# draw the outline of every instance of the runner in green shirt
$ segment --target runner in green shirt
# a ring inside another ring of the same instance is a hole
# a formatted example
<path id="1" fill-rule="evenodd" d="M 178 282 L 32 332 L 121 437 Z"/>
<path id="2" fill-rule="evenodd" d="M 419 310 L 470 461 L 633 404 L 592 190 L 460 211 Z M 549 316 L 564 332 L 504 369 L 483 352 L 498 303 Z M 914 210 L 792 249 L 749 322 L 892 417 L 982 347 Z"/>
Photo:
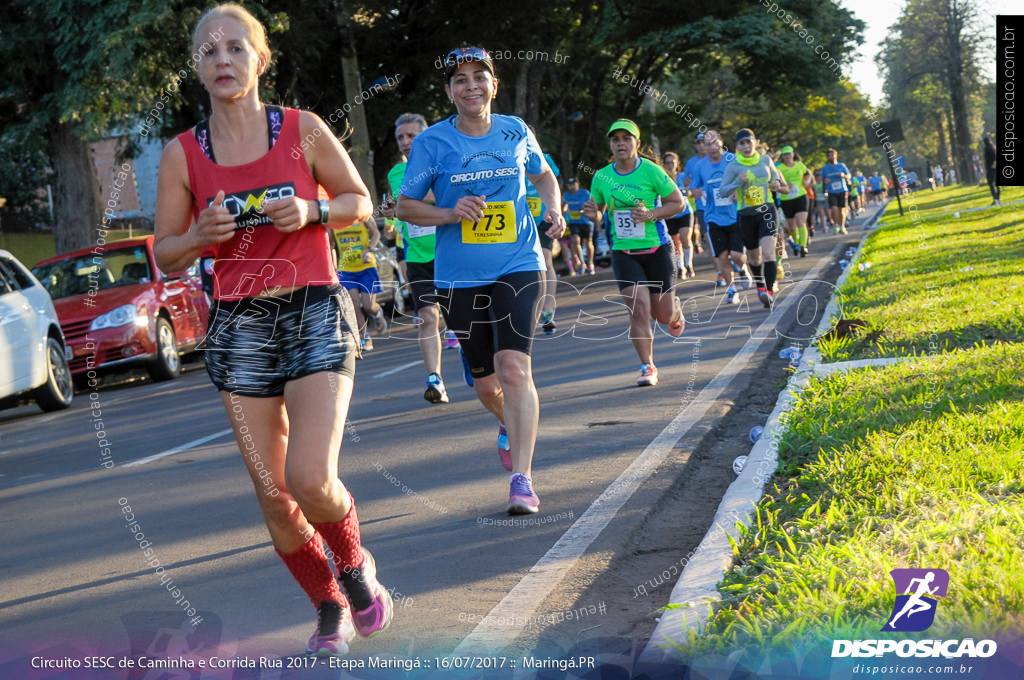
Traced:
<path id="1" fill-rule="evenodd" d="M 639 386 L 658 384 L 658 373 L 653 361 L 653 333 L 651 318 L 666 325 L 673 338 L 680 336 L 685 325 L 680 304 L 674 293 L 675 277 L 671 243 L 664 220 L 681 212 L 683 197 L 675 182 L 655 163 L 639 156 L 639 129 L 633 121 L 621 118 L 611 125 L 608 134 L 614 162 L 596 172 L 591 185 L 591 198 L 583 207 L 584 214 L 600 227 L 606 207 L 611 217 L 608 233 L 612 241 L 612 266 L 620 291 L 630 308 L 630 337 L 642 363 L 637 380 Z"/>
<path id="2" fill-rule="evenodd" d="M 790 187 L 790 191 L 782 195 L 780 203 L 787 224 L 786 229 L 792 232 L 795 245 L 795 253 L 805 258 L 807 254 L 808 232 L 807 228 L 808 202 L 807 187 L 813 185 L 813 178 L 808 169 L 801 161 L 795 159 L 793 146 L 784 146 L 780 151 L 781 155 L 780 160 L 776 165 L 779 171 Z"/>
<path id="3" fill-rule="evenodd" d="M 400 231 L 404 245 L 408 284 L 417 317 L 421 320 L 418 330 L 418 341 L 424 364 L 428 373 L 424 398 L 431 403 L 448 403 L 449 399 L 441 375 L 441 341 L 439 333 L 440 315 L 435 295 L 434 272 L 435 226 L 422 226 L 397 220 L 396 227 Z M 405 174 L 408 155 L 415 137 L 428 126 L 422 114 L 404 113 L 395 121 L 395 136 L 403 160 L 389 171 L 388 180 L 392 196 L 399 197 Z M 381 212 L 386 217 L 394 217 L 394 208 L 386 205 Z"/>

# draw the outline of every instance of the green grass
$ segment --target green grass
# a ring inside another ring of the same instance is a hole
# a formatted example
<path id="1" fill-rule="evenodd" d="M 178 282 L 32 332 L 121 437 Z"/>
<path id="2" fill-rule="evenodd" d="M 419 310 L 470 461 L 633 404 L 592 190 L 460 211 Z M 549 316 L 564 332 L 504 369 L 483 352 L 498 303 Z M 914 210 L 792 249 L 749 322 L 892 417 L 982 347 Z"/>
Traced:
<path id="1" fill-rule="evenodd" d="M 885 335 L 819 342 L 826 360 L 899 355 L 914 357 L 906 362 L 814 379 L 784 419 L 787 429 L 779 444 L 779 467 L 749 526 L 734 544 L 735 564 L 718 585 L 722 598 L 702 632 L 678 643 L 685 655 L 724 654 L 755 667 L 780 650 L 802 652 L 827 650 L 834 639 L 878 639 L 896 596 L 888 572 L 895 568 L 944 568 L 951 574 L 950 589 L 931 628 L 920 634 L 898 634 L 896 638 L 990 638 L 1024 631 L 1024 352 L 1022 336 L 1024 210 L 1017 206 L 953 215 L 943 207 L 943 193 L 966 205 L 987 201 L 981 188 L 919 193 L 920 220 L 892 219 L 868 239 L 863 257 L 872 267 L 847 279 L 843 317 L 861 319 Z"/>
<path id="2" fill-rule="evenodd" d="M 994 342 L 1024 340 L 1024 206 L 1018 205 L 961 213 L 958 218 L 943 205 L 966 205 L 991 202 L 986 188 L 970 187 L 914 194 L 919 217 L 915 220 L 908 209 L 901 219 L 891 203 L 883 226 L 867 238 L 859 262 L 871 262 L 871 269 L 853 272 L 840 290 L 843 318 L 861 318 L 872 331 L 854 340 L 821 347 L 825 362 L 893 356 L 912 356 Z M 1024 188 L 1003 197 L 1007 201 L 1014 195 L 1024 199 Z"/>
<path id="3" fill-rule="evenodd" d="M 975 631 L 987 638 L 1002 631 L 1024 631 L 1024 469 L 1024 345 L 1002 343 L 814 381 L 788 419 L 789 429 L 780 444 L 780 465 L 773 491 L 760 503 L 750 529 L 735 546 L 736 565 L 718 587 L 724 598 L 702 636 L 684 643 L 684 652 L 741 653 L 749 662 L 760 658 L 766 648 L 802 650 L 843 639 L 887 637 L 879 632 L 891 610 L 894 595 L 888 573 L 893 568 L 936 567 L 948 570 L 952 584 L 933 627 L 918 637 L 961 637 Z"/>

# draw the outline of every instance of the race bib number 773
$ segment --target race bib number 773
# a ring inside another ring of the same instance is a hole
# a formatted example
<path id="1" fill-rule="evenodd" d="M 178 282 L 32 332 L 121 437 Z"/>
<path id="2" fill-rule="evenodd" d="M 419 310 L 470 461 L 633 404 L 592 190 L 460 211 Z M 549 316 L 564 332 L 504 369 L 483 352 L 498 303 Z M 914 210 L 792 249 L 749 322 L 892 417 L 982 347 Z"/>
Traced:
<path id="1" fill-rule="evenodd" d="M 517 225 L 514 201 L 489 201 L 485 209 L 483 218 L 475 222 L 465 219 L 461 220 L 463 243 L 472 244 L 479 244 L 514 243 L 517 238 Z"/>

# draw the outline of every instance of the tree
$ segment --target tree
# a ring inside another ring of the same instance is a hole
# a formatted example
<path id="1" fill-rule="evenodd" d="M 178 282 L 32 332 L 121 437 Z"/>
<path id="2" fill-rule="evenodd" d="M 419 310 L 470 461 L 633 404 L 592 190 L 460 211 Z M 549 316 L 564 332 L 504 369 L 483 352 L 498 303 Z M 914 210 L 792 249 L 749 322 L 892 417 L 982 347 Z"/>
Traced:
<path id="1" fill-rule="evenodd" d="M 976 129 L 972 135 L 972 118 L 976 117 L 976 99 L 978 94 L 980 49 L 984 39 L 980 31 L 980 13 L 976 0 L 909 0 L 899 20 L 890 30 L 889 39 L 877 62 L 886 72 L 886 91 L 894 114 L 905 115 L 911 120 L 925 118 L 927 127 L 940 131 L 940 139 L 948 133 L 954 163 L 960 178 L 973 177 L 971 141 L 978 136 Z M 913 136 L 918 137 L 919 129 L 914 129 Z"/>

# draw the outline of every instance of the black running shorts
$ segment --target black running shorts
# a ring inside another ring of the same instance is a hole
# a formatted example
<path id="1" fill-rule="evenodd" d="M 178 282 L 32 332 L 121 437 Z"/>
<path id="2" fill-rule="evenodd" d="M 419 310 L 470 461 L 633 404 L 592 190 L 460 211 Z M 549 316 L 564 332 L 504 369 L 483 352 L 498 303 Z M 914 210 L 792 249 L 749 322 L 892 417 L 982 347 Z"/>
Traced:
<path id="1" fill-rule="evenodd" d="M 808 196 L 805 194 L 795 199 L 781 201 L 781 206 L 783 214 L 787 220 L 794 218 L 799 212 L 808 212 Z"/>
<path id="2" fill-rule="evenodd" d="M 739 229 L 744 247 L 748 250 L 759 248 L 761 239 L 766 237 L 775 238 L 777 231 L 777 222 L 775 208 L 769 204 L 764 204 L 760 210 L 754 208 L 748 212 L 744 210 L 739 211 Z"/>
<path id="3" fill-rule="evenodd" d="M 837 194 L 827 194 L 828 204 L 830 208 L 838 207 L 839 208 L 846 208 L 848 199 L 847 200 L 848 193 L 839 193 Z"/>
<path id="4" fill-rule="evenodd" d="M 674 246 L 671 242 L 662 245 L 650 253 L 638 253 L 634 251 L 614 250 L 611 259 L 613 271 L 620 291 L 636 285 L 644 285 L 659 293 L 669 293 L 675 284 L 675 267 L 673 261 Z"/>
<path id="5" fill-rule="evenodd" d="M 437 303 L 434 279 L 434 262 L 407 262 L 408 282 L 408 289 L 412 297 L 415 311 Z"/>
<path id="6" fill-rule="evenodd" d="M 728 251 L 739 253 L 743 253 L 743 240 L 739 228 L 737 224 L 729 225 L 720 225 L 713 223 L 708 223 L 708 234 L 712 255 L 716 257 Z"/>
<path id="7" fill-rule="evenodd" d="M 455 332 L 474 379 L 485 377 L 494 373 L 494 356 L 497 351 L 513 350 L 530 356 L 543 283 L 543 271 L 512 272 L 489 284 L 464 288 L 438 288 L 438 298 L 448 329 Z"/>

